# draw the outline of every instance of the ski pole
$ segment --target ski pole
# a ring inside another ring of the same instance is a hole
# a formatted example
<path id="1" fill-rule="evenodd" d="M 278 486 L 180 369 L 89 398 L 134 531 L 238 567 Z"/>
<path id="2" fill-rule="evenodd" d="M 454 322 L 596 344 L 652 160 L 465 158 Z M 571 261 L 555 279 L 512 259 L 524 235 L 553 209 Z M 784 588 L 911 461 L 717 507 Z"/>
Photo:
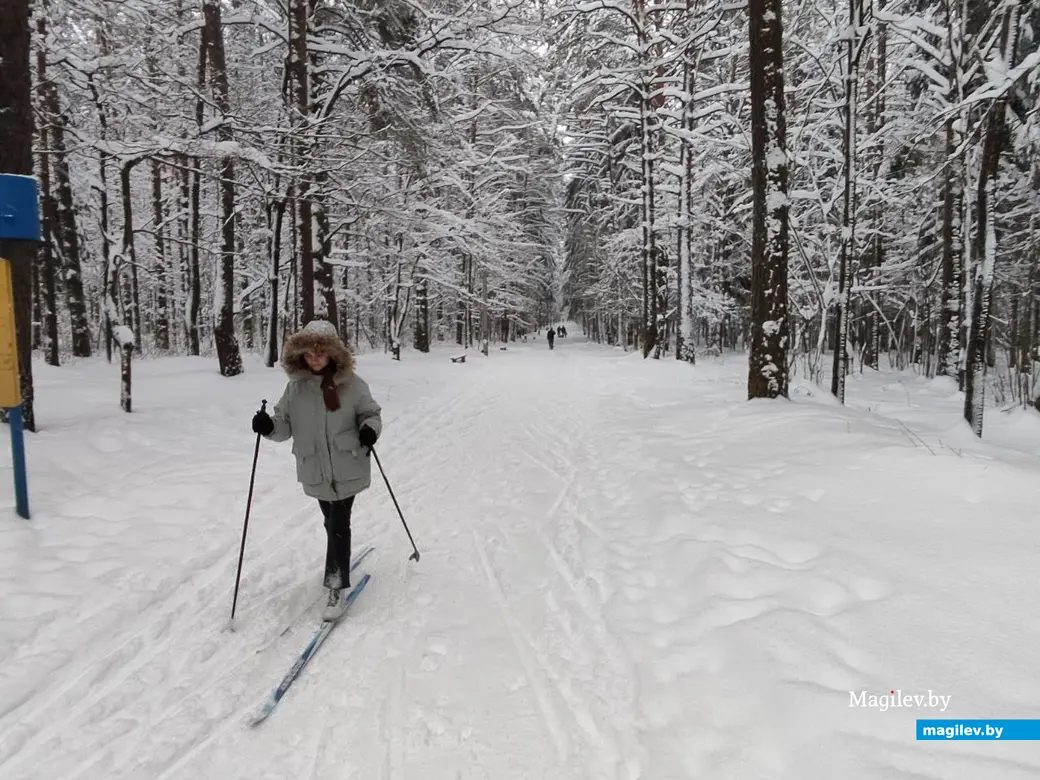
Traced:
<path id="1" fill-rule="evenodd" d="M 247 502 L 236 577 L 231 615 L 231 623 L 233 623 L 237 601 L 247 531 L 255 478 L 261 435 L 257 432 L 254 453 Z M 261 411 L 266 411 L 266 398 L 262 402 Z"/>
<path id="2" fill-rule="evenodd" d="M 375 458 L 381 474 L 385 483 L 405 529 L 414 551 L 409 559 L 418 562 L 420 558 L 420 554 L 416 546 L 394 493 L 387 478 L 378 456 L 375 451 L 374 447 L 370 447 L 370 452 Z"/>

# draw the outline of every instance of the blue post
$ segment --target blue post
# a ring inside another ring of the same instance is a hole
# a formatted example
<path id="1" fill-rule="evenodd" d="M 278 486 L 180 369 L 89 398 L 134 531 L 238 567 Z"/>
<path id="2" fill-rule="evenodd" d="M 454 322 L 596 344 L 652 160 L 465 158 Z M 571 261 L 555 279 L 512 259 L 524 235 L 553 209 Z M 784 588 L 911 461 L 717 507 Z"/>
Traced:
<path id="1" fill-rule="evenodd" d="M 26 519 L 30 519 L 27 483 L 26 463 L 24 447 L 22 415 L 22 406 L 18 405 L 9 410 L 9 423 L 11 435 L 12 457 L 15 484 L 16 508 L 18 515 Z"/>

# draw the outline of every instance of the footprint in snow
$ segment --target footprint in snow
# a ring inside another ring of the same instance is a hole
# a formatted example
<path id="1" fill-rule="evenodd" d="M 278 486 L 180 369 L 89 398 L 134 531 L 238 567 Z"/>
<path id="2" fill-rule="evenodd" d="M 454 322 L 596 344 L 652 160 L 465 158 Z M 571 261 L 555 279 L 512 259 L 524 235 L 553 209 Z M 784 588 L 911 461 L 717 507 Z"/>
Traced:
<path id="1" fill-rule="evenodd" d="M 448 653 L 448 643 L 442 639 L 432 639 L 427 644 L 421 663 L 421 668 L 425 671 L 431 672 L 435 671 L 441 667 Z"/>
<path id="2" fill-rule="evenodd" d="M 514 693 L 523 689 L 530 685 L 528 680 L 525 676 L 520 676 L 506 686 L 509 691 Z"/>

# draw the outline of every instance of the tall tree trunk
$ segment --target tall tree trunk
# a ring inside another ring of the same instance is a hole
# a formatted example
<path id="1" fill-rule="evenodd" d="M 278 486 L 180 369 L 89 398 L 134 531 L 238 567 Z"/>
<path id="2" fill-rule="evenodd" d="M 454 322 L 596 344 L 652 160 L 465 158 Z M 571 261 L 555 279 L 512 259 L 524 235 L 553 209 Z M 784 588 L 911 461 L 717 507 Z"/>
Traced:
<path id="1" fill-rule="evenodd" d="M 964 237 L 963 226 L 964 204 L 964 154 L 960 151 L 967 114 L 963 108 L 958 115 L 949 117 L 945 124 L 945 154 L 944 197 L 942 217 L 942 265 L 940 315 L 940 329 L 938 341 L 937 373 L 963 381 L 960 371 L 964 301 Z M 949 57 L 947 102 L 951 105 L 959 104 L 962 95 L 961 74 L 965 45 L 963 32 L 964 20 L 959 3 L 947 2 L 945 6 L 948 39 L 943 52 Z"/>
<path id="2" fill-rule="evenodd" d="M 268 199 L 268 228 L 272 233 L 272 237 L 269 247 L 269 255 L 271 263 L 270 280 L 270 312 L 266 348 L 265 365 L 272 368 L 278 360 L 279 350 L 279 281 L 282 231 L 287 200 L 285 196 L 279 196 L 274 203 L 274 214 L 272 219 L 271 201 Z"/>
<path id="3" fill-rule="evenodd" d="M 30 8 L 28 0 L 7 0 L 0 16 L 0 108 L 0 173 L 33 175 L 32 141 L 34 129 L 31 98 L 30 39 Z M 36 250 L 31 244 L 18 242 L 7 245 L 2 256 L 11 263 L 23 421 L 24 428 L 35 431 L 32 372 L 32 289 L 33 281 L 32 258 Z"/>
<path id="4" fill-rule="evenodd" d="M 297 134 L 297 153 L 294 161 L 303 170 L 307 165 L 303 155 L 308 146 L 306 142 L 310 117 L 308 58 L 308 0 L 289 0 L 289 25 L 290 69 L 295 100 L 295 113 L 292 124 Z M 298 225 L 301 310 L 301 324 L 305 325 L 314 318 L 315 293 L 313 223 L 310 185 L 305 172 L 297 182 Z"/>
<path id="5" fill-rule="evenodd" d="M 958 377 L 959 371 L 963 276 L 962 272 L 963 254 L 963 241 L 962 218 L 964 205 L 963 200 L 963 159 L 957 151 L 961 138 L 959 118 L 953 118 L 946 121 L 946 167 L 943 205 L 941 303 L 937 373 L 953 378 Z"/>
<path id="6" fill-rule="evenodd" d="M 109 195 L 107 183 L 108 155 L 106 151 L 99 151 L 98 164 L 99 168 L 97 189 L 102 250 L 102 295 L 109 295 L 111 290 L 115 290 L 117 269 L 113 269 L 110 235 Z M 100 140 L 107 141 L 107 116 L 93 77 L 88 76 L 88 85 L 97 111 L 100 130 Z M 112 362 L 113 308 L 106 304 L 102 312 L 105 324 L 104 333 L 107 361 Z M 119 298 L 112 292 L 112 304 Z"/>
<path id="7" fill-rule="evenodd" d="M 847 38 L 847 50 L 844 103 L 844 145 L 845 171 L 841 249 L 839 277 L 836 344 L 834 354 L 831 389 L 832 393 L 842 404 L 845 400 L 845 388 L 849 365 L 848 335 L 852 301 L 851 292 L 854 274 L 852 267 L 856 257 L 855 242 L 856 208 L 856 126 L 859 59 L 861 41 L 857 32 L 862 29 L 862 0 L 849 0 L 849 30 L 853 31 Z"/>
<path id="8" fill-rule="evenodd" d="M 53 230 L 62 265 L 66 300 L 71 322 L 72 352 L 75 357 L 89 357 L 92 352 L 90 326 L 83 283 L 79 237 L 65 137 L 65 130 L 68 120 L 66 113 L 61 110 L 56 85 L 50 80 L 43 85 L 44 99 L 52 122 L 49 135 L 52 163 L 56 187 L 56 198 Z"/>
<path id="9" fill-rule="evenodd" d="M 787 396 L 788 391 L 787 368 L 788 333 L 787 282 L 788 236 L 788 159 L 786 148 L 786 114 L 784 96 L 782 12 L 780 0 L 749 0 L 750 61 L 753 210 L 751 307 L 752 311 L 748 387 L 748 398 Z"/>
<path id="10" fill-rule="evenodd" d="M 694 172 L 692 143 L 686 136 L 680 139 L 680 168 L 681 172 L 677 240 L 677 256 L 679 267 L 679 284 L 680 324 L 676 347 L 676 358 L 694 364 L 696 359 L 694 339 L 694 318 L 692 302 L 692 287 L 694 279 L 692 241 L 692 192 Z M 687 48 L 683 61 L 683 89 L 684 97 L 681 127 L 687 133 L 692 133 L 696 123 L 694 112 L 694 96 L 696 65 L 691 58 L 691 52 Z"/>
<path id="11" fill-rule="evenodd" d="M 170 325 L 169 316 L 166 245 L 165 236 L 165 217 L 163 201 L 162 174 L 160 163 L 156 160 L 152 160 L 151 168 L 152 197 L 156 261 L 154 267 L 155 286 L 156 290 L 154 339 L 156 348 L 163 351 L 170 351 Z"/>
<path id="12" fill-rule="evenodd" d="M 1033 327 L 1032 320 L 1034 308 L 1033 297 L 1038 253 L 1034 248 L 1031 252 L 1031 266 L 1028 280 L 1017 301 L 1019 314 L 1018 326 L 1014 335 L 1015 339 L 1014 349 L 1018 352 L 1017 358 L 1019 391 L 1023 404 L 1032 402 L 1032 371 L 1034 359 L 1032 339 Z M 1031 225 L 1030 235 L 1036 235 Z"/>
<path id="13" fill-rule="evenodd" d="M 42 242 L 37 255 L 39 262 L 38 272 L 40 285 L 40 315 L 38 319 L 45 334 L 45 358 L 48 365 L 56 366 L 60 365 L 59 352 L 56 281 L 55 277 L 56 209 L 51 176 L 52 169 L 50 125 L 55 119 L 48 115 L 38 131 L 42 152 L 39 163 L 42 210 Z M 47 32 L 47 20 L 44 8 L 38 8 L 36 18 L 39 43 L 37 47 L 37 80 L 42 103 L 46 102 L 42 95 L 44 83 L 48 83 L 46 53 L 43 45 Z M 42 113 L 46 116 L 46 105 L 41 105 Z"/>
<path id="14" fill-rule="evenodd" d="M 57 261 L 54 255 L 54 232 L 56 208 L 51 188 L 51 164 L 46 151 L 49 146 L 49 134 L 44 126 L 40 132 L 39 137 L 41 145 L 45 151 L 40 160 L 40 185 L 42 206 L 41 245 L 37 248 L 38 310 L 37 320 L 41 330 L 40 335 L 47 365 L 60 366 L 57 308 L 57 299 L 55 266 Z"/>
<path id="15" fill-rule="evenodd" d="M 201 351 L 199 320 L 201 305 L 201 276 L 200 263 L 201 241 L 201 189 L 202 183 L 201 158 L 195 156 L 192 161 L 192 168 L 190 188 L 190 226 L 188 274 L 188 304 L 186 308 L 186 331 L 190 355 L 199 355 Z M 201 135 L 205 117 L 205 101 L 203 97 L 207 80 L 208 46 L 208 34 L 209 26 L 205 25 L 200 32 L 196 79 L 198 89 L 195 110 L 197 132 Z"/>
<path id="16" fill-rule="evenodd" d="M 467 346 L 465 335 L 465 326 L 467 315 L 466 301 L 464 293 L 458 296 L 456 320 L 456 343 L 461 346 Z M 465 287 L 467 276 L 467 267 L 468 257 L 463 253 L 461 261 L 461 287 Z"/>
<path id="17" fill-rule="evenodd" d="M 977 228 L 973 261 L 974 271 L 972 275 L 973 293 L 971 322 L 967 346 L 964 417 L 976 435 L 982 437 L 987 359 L 986 348 L 990 325 L 989 317 L 997 248 L 994 211 L 995 189 L 1006 124 L 1007 99 L 1002 97 L 995 100 L 988 111 L 977 196 L 975 224 Z M 1019 30 L 1019 6 L 1012 4 L 1003 15 L 1000 48 L 1004 65 L 1009 70 L 1014 66 Z"/>
<path id="18" fill-rule="evenodd" d="M 328 176 L 326 171 L 322 171 L 315 175 L 315 185 L 311 192 L 311 197 L 314 204 L 313 213 L 317 229 L 315 245 L 314 277 L 318 290 L 318 299 L 323 305 L 322 317 L 334 323 L 338 322 L 338 309 L 332 267 L 329 262 L 332 252 L 332 233 L 330 221 L 325 202 L 324 186 L 327 182 Z"/>
<path id="19" fill-rule="evenodd" d="M 298 223 L 295 217 L 299 207 L 297 201 L 296 183 L 292 183 L 289 188 L 291 199 L 291 208 L 290 213 L 295 216 L 290 221 L 290 243 L 291 251 L 290 260 L 289 279 L 286 287 L 284 301 L 284 309 L 288 316 L 291 311 L 291 319 L 285 323 L 287 330 L 295 330 L 300 327 L 299 260 L 299 252 Z"/>
<path id="20" fill-rule="evenodd" d="M 244 372 L 234 325 L 234 303 L 235 299 L 234 272 L 236 245 L 236 233 L 234 159 L 228 154 L 222 158 L 220 184 L 222 211 L 222 246 L 219 279 L 219 305 L 214 330 L 215 343 L 221 376 L 235 376 Z M 229 86 L 219 0 L 204 0 L 203 6 L 213 87 L 216 105 L 221 114 L 221 121 L 218 131 L 220 141 L 227 143 L 233 140 Z"/>
<path id="21" fill-rule="evenodd" d="M 123 248 L 120 256 L 121 264 L 130 270 L 130 283 L 128 312 L 129 326 L 135 336 L 135 344 L 143 343 L 143 336 L 141 332 L 141 319 L 137 268 L 135 234 L 132 219 L 131 180 L 132 170 L 137 161 L 124 163 L 120 170 L 121 192 L 122 196 L 124 221 L 123 228 Z"/>
<path id="22" fill-rule="evenodd" d="M 870 114 L 869 137 L 873 138 L 873 174 L 875 192 L 887 191 L 886 182 L 881 180 L 884 167 L 884 142 L 881 133 L 886 123 L 887 57 L 887 25 L 879 23 L 876 29 L 877 43 L 875 77 L 873 89 L 874 97 Z M 885 210 L 883 201 L 879 197 L 873 210 L 872 219 L 874 231 L 870 264 L 872 278 L 878 279 L 884 262 L 884 237 L 883 230 Z M 867 365 L 878 371 L 881 346 L 881 315 L 876 306 L 871 305 L 869 309 L 864 358 Z M 878 11 L 884 11 L 885 0 L 877 0 Z"/>
<path id="23" fill-rule="evenodd" d="M 482 267 L 481 272 L 482 295 L 480 321 L 481 335 L 481 351 L 486 357 L 489 352 L 489 348 L 491 321 L 489 312 L 488 273 L 486 267 Z"/>
<path id="24" fill-rule="evenodd" d="M 188 353 L 192 355 L 199 355 L 198 308 L 200 300 L 200 286 L 197 244 L 195 240 L 198 234 L 198 198 L 197 187 L 198 177 L 198 159 L 182 155 L 179 161 L 181 165 L 180 178 L 180 213 L 178 218 L 180 239 L 179 244 L 180 263 L 178 287 L 182 291 L 176 309 L 179 313 L 178 320 L 181 326 L 178 331 L 183 332 Z"/>
<path id="25" fill-rule="evenodd" d="M 425 353 L 430 352 L 428 281 L 423 271 L 419 270 L 420 276 L 416 284 L 416 303 L 413 345 L 417 351 Z"/>
<path id="26" fill-rule="evenodd" d="M 127 161 L 121 165 L 119 172 L 123 225 L 122 244 L 118 257 L 119 263 L 109 271 L 109 284 L 106 288 L 105 299 L 105 311 L 112 337 L 120 351 L 121 379 L 120 406 L 127 413 L 132 412 L 132 374 L 131 369 L 132 355 L 139 338 L 132 325 L 125 326 L 123 315 L 118 306 L 118 279 L 120 271 L 125 267 L 136 268 L 135 234 L 133 228 L 133 219 L 131 183 L 131 172 L 137 161 Z"/>
<path id="27" fill-rule="evenodd" d="M 113 302 L 117 301 L 116 292 L 118 275 L 123 268 L 136 268 L 136 251 L 135 232 L 133 228 L 133 203 L 131 181 L 132 170 L 139 160 L 124 162 L 119 169 L 120 191 L 123 223 L 122 234 L 122 245 L 118 255 L 119 261 L 118 265 L 112 274 L 112 294 Z M 132 313 L 129 319 L 129 329 L 134 333 L 132 338 L 121 338 L 125 341 L 140 342 L 140 336 L 134 329 L 135 319 Z"/>
<path id="28" fill-rule="evenodd" d="M 655 146 L 655 113 L 650 102 L 649 92 L 651 85 L 647 71 L 648 48 L 644 1 L 637 0 L 636 4 L 639 27 L 637 32 L 640 39 L 640 56 L 645 60 L 641 64 L 642 91 L 638 97 L 639 105 L 642 178 L 641 186 L 640 215 L 642 230 L 641 260 L 643 308 L 642 335 L 642 353 L 644 358 L 654 352 L 661 335 L 658 330 L 658 283 L 655 217 L 655 168 L 654 164 Z"/>
<path id="29" fill-rule="evenodd" d="M 1021 360 L 1024 366 L 1025 397 L 1040 411 L 1040 389 L 1033 382 L 1032 370 L 1035 363 L 1040 362 L 1040 252 L 1034 252 L 1032 265 L 1024 305 L 1028 315 L 1023 318 L 1022 356 Z"/>

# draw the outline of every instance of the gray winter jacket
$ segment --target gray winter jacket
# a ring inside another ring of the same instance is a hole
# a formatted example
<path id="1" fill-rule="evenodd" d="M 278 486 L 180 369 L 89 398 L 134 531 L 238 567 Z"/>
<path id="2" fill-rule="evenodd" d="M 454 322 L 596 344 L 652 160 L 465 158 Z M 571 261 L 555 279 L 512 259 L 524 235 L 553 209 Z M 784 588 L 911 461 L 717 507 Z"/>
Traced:
<path id="1" fill-rule="evenodd" d="M 371 427 L 378 436 L 382 431 L 381 408 L 375 401 L 366 382 L 354 373 L 354 359 L 337 335 L 322 328 L 311 330 L 305 329 L 287 339 L 281 363 L 290 379 L 281 398 L 273 408 L 274 431 L 266 437 L 274 442 L 292 439 L 292 450 L 296 457 L 297 477 L 307 495 L 320 500 L 332 501 L 354 496 L 371 485 L 371 462 L 367 449 L 359 443 L 359 430 L 363 424 Z M 304 352 L 316 346 L 325 350 L 337 367 L 334 379 L 340 403 L 339 409 L 330 412 L 326 407 L 321 386 L 321 377 L 312 373 L 302 362 Z"/>

